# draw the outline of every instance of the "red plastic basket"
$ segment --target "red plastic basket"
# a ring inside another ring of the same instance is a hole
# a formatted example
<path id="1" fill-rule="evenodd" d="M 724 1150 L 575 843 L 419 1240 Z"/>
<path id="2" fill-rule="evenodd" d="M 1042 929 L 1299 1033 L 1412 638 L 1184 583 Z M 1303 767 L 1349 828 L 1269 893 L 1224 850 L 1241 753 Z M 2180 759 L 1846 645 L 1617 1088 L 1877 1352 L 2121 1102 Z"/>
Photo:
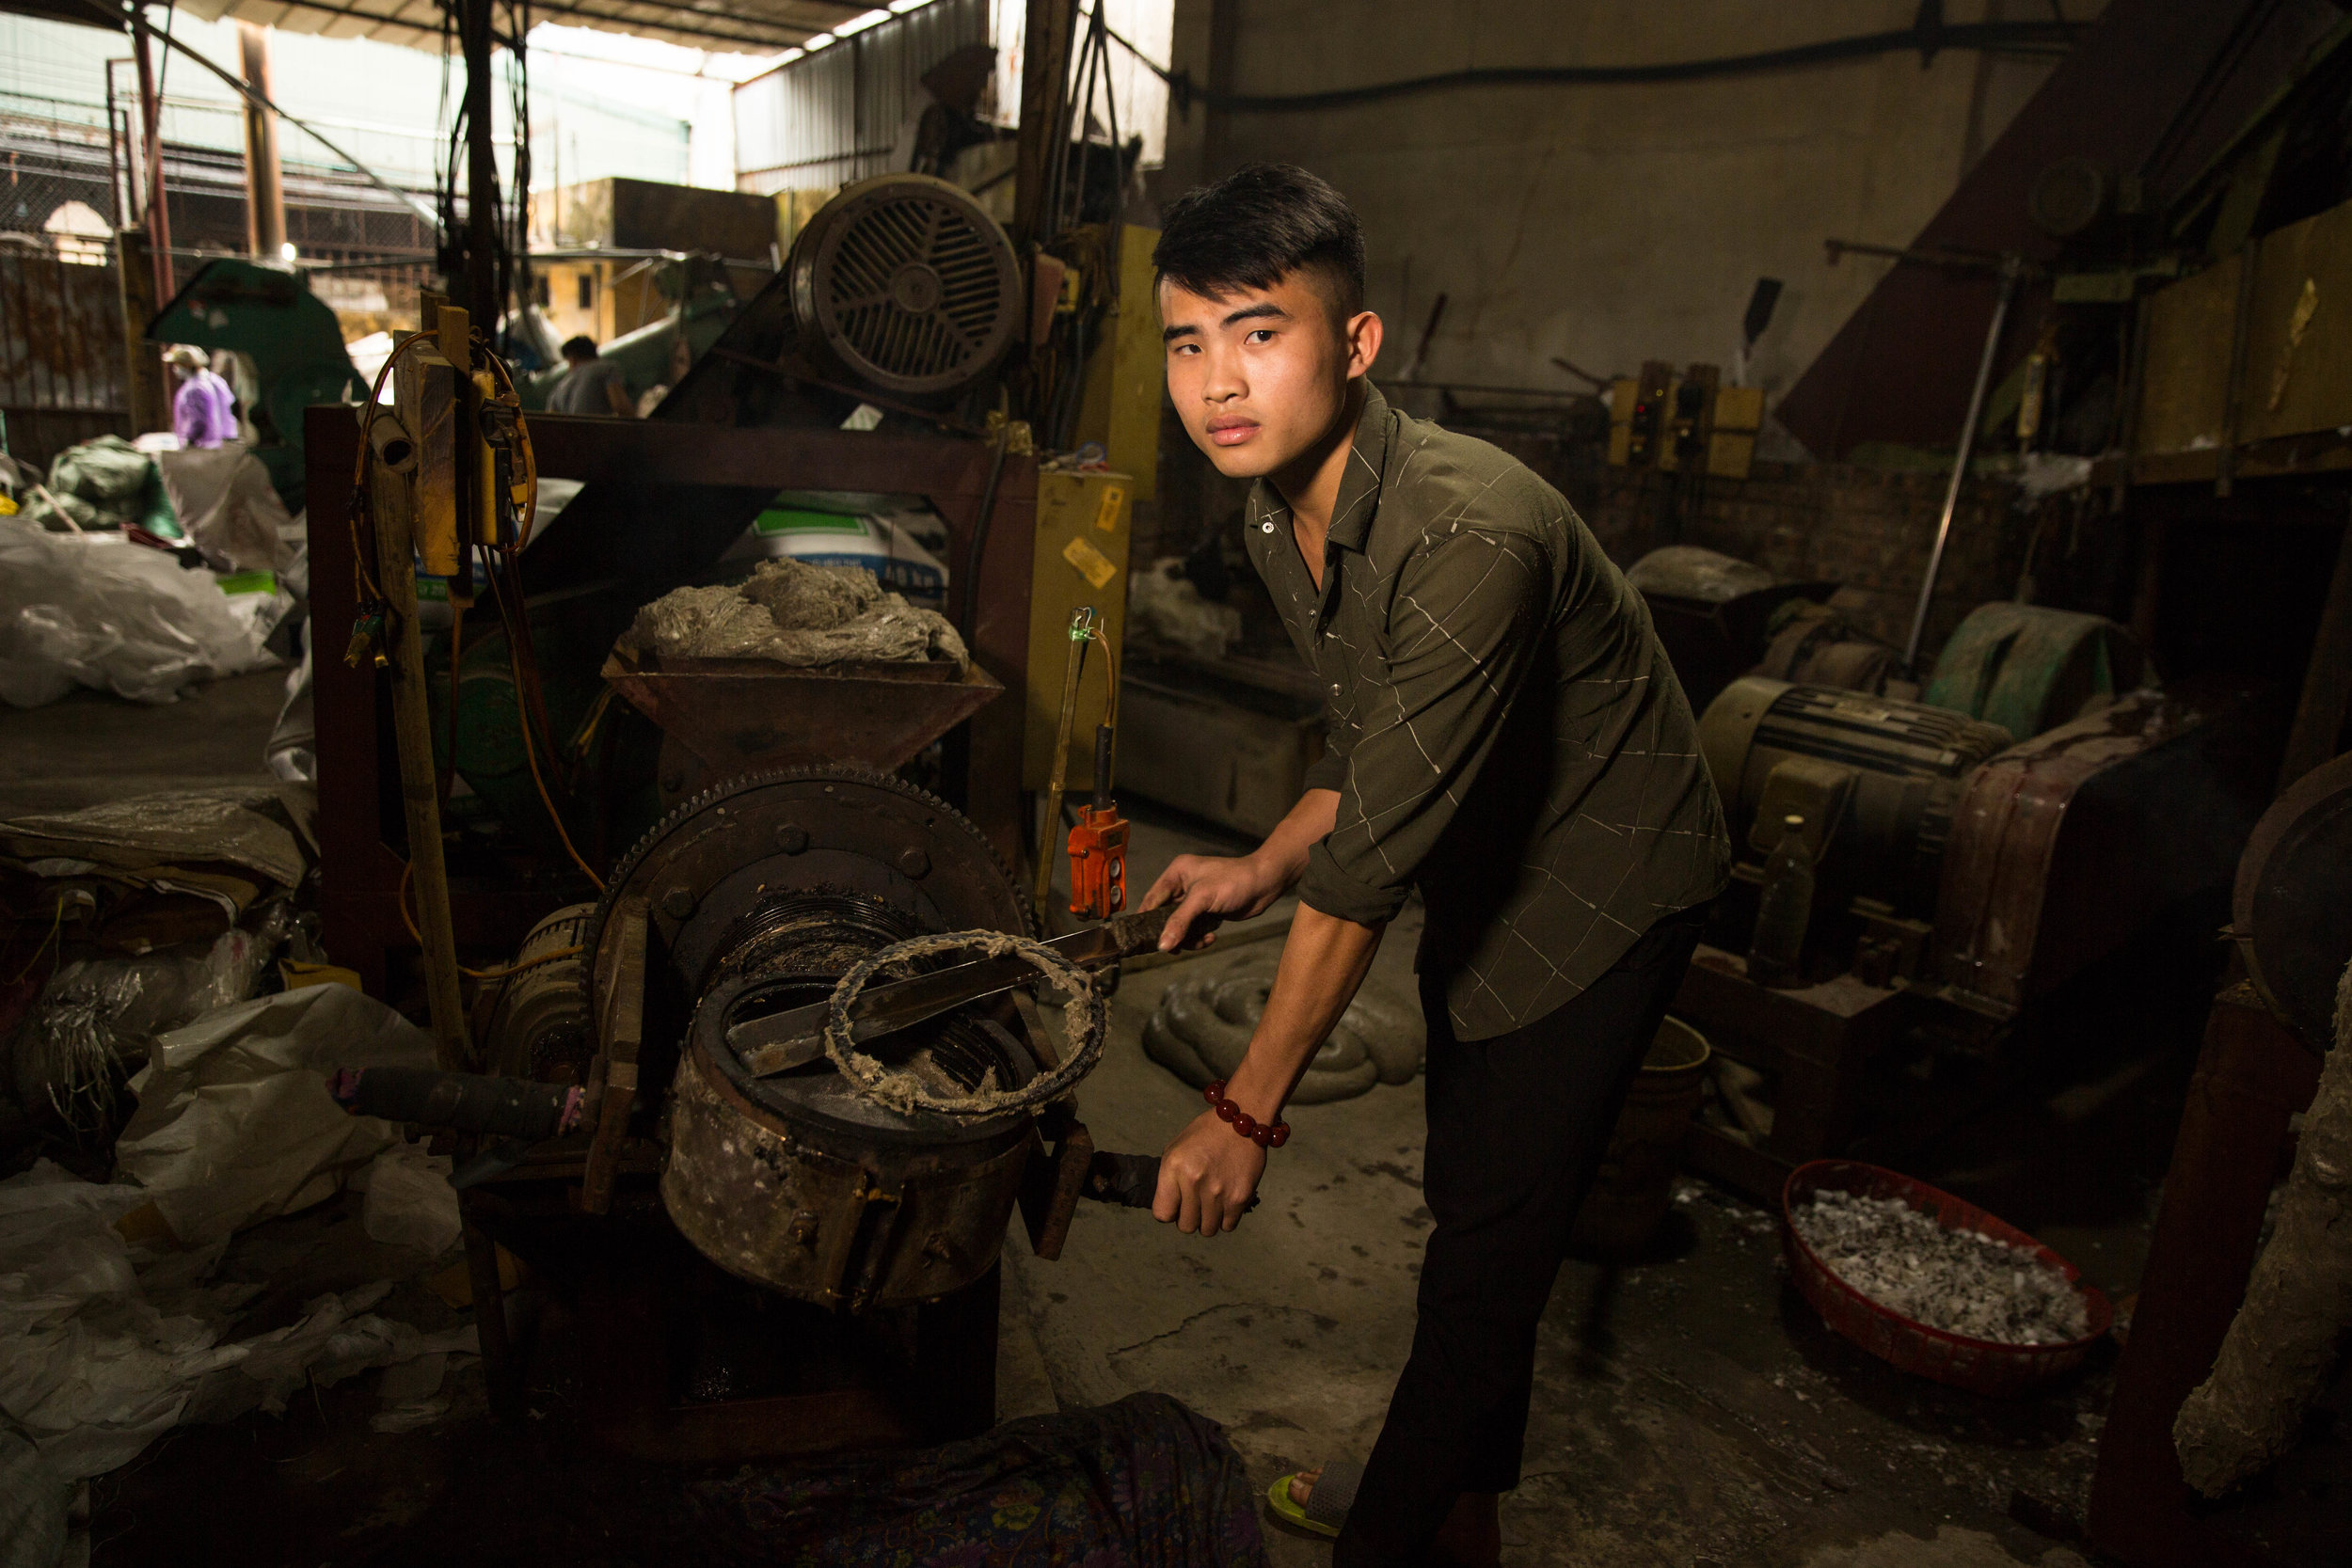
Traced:
<path id="1" fill-rule="evenodd" d="M 1981 1394 L 2005 1397 L 2021 1395 L 2077 1367 L 2112 1323 L 2112 1306 L 2101 1291 L 2082 1281 L 2078 1270 L 2037 1240 L 1971 1204 L 1899 1173 L 1858 1162 L 1815 1161 L 1791 1171 L 1783 1190 L 1783 1236 L 1786 1254 L 1799 1290 L 1833 1330 L 1903 1370 Z M 1799 1235 L 1790 1218 L 1796 1208 L 1824 1189 L 1876 1198 L 1894 1197 L 1932 1217 L 1945 1228 L 1977 1231 L 2032 1252 L 2081 1291 L 2087 1308 L 2088 1333 L 2068 1343 L 2027 1346 L 1976 1339 L 1929 1326 L 1883 1307 L 1845 1282 Z"/>

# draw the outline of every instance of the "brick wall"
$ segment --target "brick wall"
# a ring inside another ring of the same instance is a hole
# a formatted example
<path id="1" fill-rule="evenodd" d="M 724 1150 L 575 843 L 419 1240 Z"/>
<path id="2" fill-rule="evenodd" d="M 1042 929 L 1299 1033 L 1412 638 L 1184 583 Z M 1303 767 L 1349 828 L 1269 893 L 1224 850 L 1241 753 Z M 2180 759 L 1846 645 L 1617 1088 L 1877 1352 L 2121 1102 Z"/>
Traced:
<path id="1" fill-rule="evenodd" d="M 1674 475 L 1608 467 L 1594 461 L 1589 449 L 1518 435 L 1495 439 L 1563 490 L 1612 558 L 1625 566 L 1663 543 L 1699 545 L 1756 563 L 1784 578 L 1835 580 L 1844 585 L 1833 602 L 1871 633 L 1899 647 L 1906 638 L 1940 515 L 1947 473 L 1892 472 L 1847 464 L 1791 465 L 1757 462 L 1746 481 L 1709 479 L 1692 495 L 1673 496 Z M 2014 489 L 2005 482 L 1977 479 L 1963 485 L 1922 648 L 1930 657 L 1962 618 L 1984 600 L 2013 596 L 2027 520 L 2010 504 Z"/>

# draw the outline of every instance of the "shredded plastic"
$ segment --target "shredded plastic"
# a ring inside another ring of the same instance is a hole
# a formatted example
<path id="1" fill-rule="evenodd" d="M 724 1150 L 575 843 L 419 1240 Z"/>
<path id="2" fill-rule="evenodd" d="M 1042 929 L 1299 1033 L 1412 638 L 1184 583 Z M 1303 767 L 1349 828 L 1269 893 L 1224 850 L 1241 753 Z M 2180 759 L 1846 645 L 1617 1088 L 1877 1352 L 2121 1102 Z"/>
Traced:
<path id="1" fill-rule="evenodd" d="M 787 559 L 765 562 L 739 586 L 683 587 L 645 606 L 622 640 L 623 648 L 666 658 L 759 659 L 797 667 L 862 662 L 952 662 L 961 673 L 969 663 L 968 652 L 953 626 L 938 612 L 911 605 L 902 595 L 882 590 L 872 573 L 863 568 L 817 566 Z"/>
<path id="2" fill-rule="evenodd" d="M 1919 1323 L 1970 1338 L 2012 1345 L 2061 1344 L 2079 1339 L 2088 1332 L 2088 1313 L 2080 1291 L 2035 1253 L 1978 1232 L 1951 1229 L 1899 1199 L 1825 1190 L 1789 1213 L 1797 1233 L 1839 1278 L 1876 1303 Z"/>

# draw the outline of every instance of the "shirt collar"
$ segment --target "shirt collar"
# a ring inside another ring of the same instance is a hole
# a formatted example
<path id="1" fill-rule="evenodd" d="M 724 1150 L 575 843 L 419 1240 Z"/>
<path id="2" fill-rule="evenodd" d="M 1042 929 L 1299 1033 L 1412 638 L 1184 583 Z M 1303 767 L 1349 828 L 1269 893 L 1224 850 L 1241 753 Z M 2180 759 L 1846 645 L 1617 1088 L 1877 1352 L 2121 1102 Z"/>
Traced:
<path id="1" fill-rule="evenodd" d="M 1392 424 L 1388 404 L 1369 379 L 1364 384 L 1365 395 L 1348 461 L 1336 497 L 1327 542 L 1361 553 L 1377 508 Z M 1257 521 L 1289 517 L 1289 507 L 1268 480 L 1261 478 L 1253 484 L 1251 516 Z"/>
<path id="2" fill-rule="evenodd" d="M 1377 509 L 1391 435 L 1391 420 L 1387 403 L 1368 378 L 1364 384 L 1364 404 L 1338 494 L 1327 536 L 1329 541 L 1360 554 Z"/>

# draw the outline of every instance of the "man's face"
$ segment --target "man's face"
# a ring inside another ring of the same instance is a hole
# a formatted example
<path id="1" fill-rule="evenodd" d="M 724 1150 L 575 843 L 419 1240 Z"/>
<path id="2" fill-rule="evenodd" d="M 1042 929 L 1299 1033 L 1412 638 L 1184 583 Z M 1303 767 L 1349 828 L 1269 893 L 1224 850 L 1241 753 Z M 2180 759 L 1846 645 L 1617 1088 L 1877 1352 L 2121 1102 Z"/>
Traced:
<path id="1" fill-rule="evenodd" d="M 1279 473 L 1324 440 L 1343 413 L 1350 380 L 1368 372 L 1379 347 L 1380 320 L 1368 310 L 1336 323 L 1330 304 L 1315 282 L 1294 272 L 1265 290 L 1240 290 L 1215 300 L 1167 281 L 1159 286 L 1168 391 L 1189 435 L 1223 475 L 1248 480 Z"/>

